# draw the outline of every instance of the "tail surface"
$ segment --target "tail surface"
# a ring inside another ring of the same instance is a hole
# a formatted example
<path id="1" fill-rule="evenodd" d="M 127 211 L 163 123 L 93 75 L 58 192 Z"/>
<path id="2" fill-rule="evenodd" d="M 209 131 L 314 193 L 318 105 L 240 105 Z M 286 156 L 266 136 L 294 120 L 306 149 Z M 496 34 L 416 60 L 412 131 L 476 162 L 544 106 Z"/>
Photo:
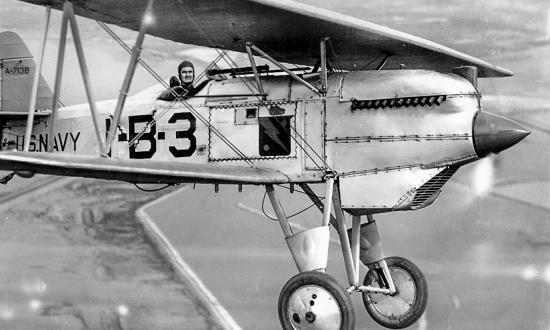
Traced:
<path id="1" fill-rule="evenodd" d="M 36 66 L 31 53 L 21 38 L 15 33 L 10 31 L 0 32 L 0 116 L 5 115 L 23 115 L 28 112 L 34 75 Z M 52 107 L 53 93 L 41 75 L 40 77 L 35 109 L 40 110 L 50 109 Z"/>

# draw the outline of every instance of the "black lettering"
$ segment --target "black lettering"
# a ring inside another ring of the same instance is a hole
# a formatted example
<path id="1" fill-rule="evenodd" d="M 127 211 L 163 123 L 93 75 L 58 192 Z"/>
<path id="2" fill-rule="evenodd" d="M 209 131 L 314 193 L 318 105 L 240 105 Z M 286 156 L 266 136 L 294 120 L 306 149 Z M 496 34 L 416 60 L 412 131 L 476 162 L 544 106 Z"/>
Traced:
<path id="1" fill-rule="evenodd" d="M 35 135 L 31 135 L 31 139 L 29 145 L 29 151 L 36 151 L 36 137 Z"/>
<path id="2" fill-rule="evenodd" d="M 45 135 L 40 134 L 39 139 L 40 144 L 39 145 L 39 151 L 48 151 L 48 134 L 43 134 Z"/>
<path id="3" fill-rule="evenodd" d="M 73 143 L 73 151 L 77 152 L 77 142 L 79 138 L 80 134 L 80 132 L 77 132 L 76 136 L 73 136 L 72 131 L 70 134 L 71 139 Z"/>
<path id="4" fill-rule="evenodd" d="M 54 146 L 53 144 L 53 150 L 58 151 L 59 151 L 58 143 L 57 138 L 54 134 L 53 142 Z"/>
<path id="5" fill-rule="evenodd" d="M 130 158 L 142 159 L 146 159 L 151 158 L 156 152 L 156 141 L 155 137 L 156 133 L 156 124 L 149 125 L 149 132 L 146 132 L 140 135 L 141 131 L 136 133 L 136 124 L 141 123 L 147 124 L 153 120 L 153 116 L 150 114 L 147 115 L 143 115 L 129 116 L 129 140 L 132 141 L 139 133 L 140 136 L 137 141 L 136 141 L 129 146 L 129 150 Z M 150 150 L 136 151 L 136 145 L 141 141 L 149 141 L 150 145 Z"/>
<path id="6" fill-rule="evenodd" d="M 58 133 L 59 143 L 59 145 L 61 149 L 61 151 L 65 151 L 65 148 L 67 143 L 68 133 L 65 133 L 65 137 L 64 140 L 62 140 L 61 135 L 61 133 Z"/>
<path id="7" fill-rule="evenodd" d="M 196 138 L 193 133 L 195 132 L 196 128 L 196 119 L 192 113 L 174 113 L 170 119 L 169 119 L 168 123 L 174 123 L 180 120 L 187 120 L 189 123 L 189 128 L 184 131 L 176 131 L 176 139 L 185 139 L 189 140 L 189 147 L 186 149 L 179 149 L 174 146 L 169 146 L 169 150 L 174 157 L 189 157 L 195 152 L 196 148 Z"/>

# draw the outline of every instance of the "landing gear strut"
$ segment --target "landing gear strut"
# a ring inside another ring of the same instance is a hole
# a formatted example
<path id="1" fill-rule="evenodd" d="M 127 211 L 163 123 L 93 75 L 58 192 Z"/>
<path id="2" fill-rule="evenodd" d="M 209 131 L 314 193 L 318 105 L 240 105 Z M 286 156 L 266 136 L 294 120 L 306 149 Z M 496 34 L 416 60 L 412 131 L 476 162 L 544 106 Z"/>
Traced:
<path id="1" fill-rule="evenodd" d="M 426 309 L 428 296 L 426 280 L 419 269 L 409 260 L 398 257 L 385 258 L 376 224 L 372 215 L 367 215 L 367 222 L 363 223 L 360 215 L 353 215 L 351 230 L 346 229 L 344 212 L 341 205 L 338 184 L 334 178 L 328 177 L 324 203 L 320 200 L 306 184 L 300 185 L 323 213 L 323 225 L 294 234 L 272 186 L 266 184 L 266 190 L 279 221 L 292 255 L 300 273 L 289 280 L 280 293 L 278 308 L 279 318 L 283 329 L 335 329 L 343 330 L 355 328 L 355 315 L 349 295 L 354 292 L 361 292 L 366 310 L 373 319 L 382 326 L 394 329 L 408 327 L 420 318 Z M 327 263 L 329 235 L 328 228 L 330 222 L 339 234 L 349 285 L 345 290 L 330 276 L 325 273 Z M 366 265 L 369 269 L 361 286 L 359 282 L 360 264 Z M 330 213 L 334 207 L 334 216 Z"/>

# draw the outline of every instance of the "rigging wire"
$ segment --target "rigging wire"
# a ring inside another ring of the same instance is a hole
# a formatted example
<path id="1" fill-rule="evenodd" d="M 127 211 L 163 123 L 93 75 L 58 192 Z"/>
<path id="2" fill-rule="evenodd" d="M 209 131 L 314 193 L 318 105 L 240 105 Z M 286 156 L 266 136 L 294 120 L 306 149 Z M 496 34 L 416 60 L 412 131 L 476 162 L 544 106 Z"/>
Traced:
<path id="1" fill-rule="evenodd" d="M 290 124 L 290 128 L 294 131 L 295 135 L 299 137 L 305 144 L 318 158 L 325 166 L 330 172 L 334 172 L 330 166 L 326 162 L 315 150 L 306 140 L 306 139 L 297 132 L 296 128 L 292 127 Z M 291 136 L 300 147 L 319 169 L 322 169 L 309 154 L 306 150 L 306 148 L 303 148 L 294 137 L 293 138 L 291 133 Z"/>
<path id="2" fill-rule="evenodd" d="M 196 28 L 198 32 L 202 34 L 203 37 L 207 40 L 211 47 L 215 49 L 218 52 L 220 52 L 219 48 L 216 46 L 212 40 L 204 31 L 192 16 L 190 15 L 184 9 L 184 14 L 191 22 Z M 243 82 L 243 84 L 247 87 L 251 93 L 256 94 L 255 90 L 251 86 L 255 85 L 251 81 L 247 81 L 244 77 L 240 76 L 239 75 L 239 79 Z M 231 66 L 237 67 L 237 65 L 230 56 L 224 57 L 224 59 L 230 68 Z M 180 5 L 184 6 L 182 0 L 178 0 Z M 256 86 L 257 93 L 260 93 L 259 86 Z M 263 100 L 257 95 L 258 100 L 261 101 Z"/>
<path id="3" fill-rule="evenodd" d="M 159 119 L 170 110 L 179 101 L 191 112 L 206 126 L 208 127 L 241 158 L 250 166 L 256 168 L 252 161 L 215 128 L 195 109 L 181 97 L 179 97 L 172 91 L 176 98 L 170 106 L 163 109 L 158 117 Z M 212 40 L 203 30 L 193 17 L 191 17 L 185 10 L 184 13 L 196 28 L 218 53 L 218 57 L 212 62 L 205 69 L 197 78 L 199 81 L 207 71 L 222 58 L 229 66 L 237 66 L 231 57 L 227 55 L 227 50 L 222 51 L 216 47 Z M 124 48 L 127 52 L 131 53 L 131 50 L 105 23 L 97 21 L 99 25 Z M 153 118 L 140 132 L 129 141 L 129 145 L 138 144 L 142 135 L 153 125 L 157 122 L 157 118 Z M 139 63 L 143 65 L 146 70 L 166 88 L 168 86 L 164 80 L 149 66 L 139 57 Z M 307 142 L 295 129 L 291 127 L 295 133 L 328 169 L 332 171 L 325 161 Z M 290 135 L 297 144 L 321 171 L 323 169 L 291 133 Z M 249 80 L 241 76 L 239 78 L 248 89 L 253 93 L 255 92 L 251 85 L 255 85 Z M 284 56 L 266 46 L 267 49 L 282 58 L 284 61 L 289 62 Z M 329 40 L 329 45 L 334 55 L 335 52 Z M 180 5 L 184 6 L 183 1 L 179 0 Z M 256 87 L 260 93 L 259 86 Z M 296 67 L 298 65 L 292 64 Z M 258 95 L 258 99 L 261 100 Z"/>
<path id="4" fill-rule="evenodd" d="M 265 201 L 267 194 L 267 190 L 264 194 L 262 201 L 262 205 L 261 209 L 264 216 L 270 220 L 277 221 L 277 222 L 280 221 L 276 218 L 274 218 L 267 214 L 267 213 L 265 210 Z M 305 212 L 315 206 L 315 203 L 312 203 L 311 205 L 291 215 L 287 216 L 287 219 L 289 219 Z"/>
<path id="5" fill-rule="evenodd" d="M 384 54 L 380 54 L 378 55 L 373 59 L 362 67 L 361 67 L 359 71 L 361 71 L 365 69 L 371 64 L 375 62 L 379 57 L 383 55 Z"/>
<path id="6" fill-rule="evenodd" d="M 178 101 L 182 104 L 196 117 L 207 127 L 213 132 L 226 144 L 243 160 L 250 166 L 254 168 L 257 168 L 251 160 L 245 155 L 218 130 L 213 126 L 195 109 L 182 97 L 184 96 L 178 96 L 175 92 L 171 90 L 172 95 L 176 96 L 176 98 L 172 104 L 172 108 Z M 106 24 L 102 22 L 98 22 L 99 25 L 125 49 L 126 51 L 131 52 L 130 47 L 125 44 Z M 168 86 L 166 82 L 150 67 L 140 58 L 139 63 L 143 65 L 150 74 L 166 88 Z M 223 57 L 228 52 L 222 53 L 219 49 L 215 49 L 221 54 L 219 56 Z"/>
<path id="7" fill-rule="evenodd" d="M 172 90 L 172 95 L 176 96 L 176 100 L 173 102 L 168 107 L 164 107 L 159 113 L 158 118 L 153 117 L 153 119 L 147 123 L 145 127 L 136 135 L 128 142 L 130 146 L 134 144 L 136 145 L 139 143 L 139 139 L 144 135 L 149 128 L 157 123 L 159 119 L 163 117 L 170 110 L 179 102 L 175 102 L 179 98 Z M 201 73 L 197 79 L 200 80 L 207 70 L 216 64 L 217 61 L 220 56 L 219 56 L 215 60 L 208 65 Z M 164 87 L 169 88 L 169 86 L 167 85 Z"/>
<path id="8" fill-rule="evenodd" d="M 294 188 L 295 189 L 292 189 L 281 184 L 274 184 L 277 186 L 281 188 L 286 189 L 290 191 L 292 191 L 306 195 L 308 195 L 307 193 L 302 190 Z M 320 197 L 320 199 L 322 199 L 325 197 Z"/>
<path id="9" fill-rule="evenodd" d="M 139 186 L 138 183 L 133 183 L 136 188 L 142 191 L 147 192 L 155 192 L 163 190 L 167 188 L 175 185 L 179 185 L 180 184 L 171 183 L 167 184 L 163 187 L 152 189 L 146 189 Z"/>
<path id="10" fill-rule="evenodd" d="M 171 90 L 171 92 L 176 98 L 172 103 L 170 107 L 164 112 L 166 112 L 176 105 L 177 101 L 181 101 L 182 104 L 200 120 L 203 124 L 209 128 L 241 158 L 251 167 L 256 168 L 256 166 L 234 145 L 220 132 L 214 127 L 197 111 L 189 104 L 184 100 L 182 96 L 178 96 L 175 92 Z M 103 23 L 101 22 L 100 26 L 102 26 L 107 32 L 110 35 L 129 52 L 131 53 L 131 49 L 111 30 Z M 149 73 L 151 73 L 155 79 L 156 79 L 166 88 L 170 88 L 167 84 L 152 68 L 147 65 Z M 141 133 L 144 134 L 146 130 L 150 125 L 146 125 Z M 219 57 L 223 57 L 227 52 L 226 50 L 219 55 Z M 134 139 L 130 142 L 134 143 L 140 140 Z M 142 60 L 140 59 L 140 64 L 147 64 Z"/>
<path id="11" fill-rule="evenodd" d="M 291 138 L 295 141 L 296 145 L 298 145 L 303 151 L 307 156 L 308 157 L 312 160 L 316 167 L 321 171 L 323 170 L 323 169 L 311 156 L 305 148 L 301 146 L 301 145 L 295 137 L 291 134 L 289 134 Z"/>
<path id="12" fill-rule="evenodd" d="M 338 62 L 338 56 L 336 52 L 333 47 L 332 43 L 330 39 L 328 39 L 328 42 L 327 42 L 330 48 L 330 50 L 332 54 L 335 61 Z M 332 65 L 331 65 L 333 73 L 334 72 L 344 72 L 344 70 L 337 68 L 336 68 Z"/>
<path id="13" fill-rule="evenodd" d="M 96 21 L 120 46 L 130 54 L 132 53 L 132 49 L 111 29 L 105 23 L 100 21 Z M 158 81 L 165 87 L 169 87 L 169 86 L 160 75 L 159 75 L 140 57 L 138 60 L 141 65 Z M 206 73 L 206 69 L 199 74 L 199 76 L 195 79 L 200 80 Z M 217 62 L 217 59 L 213 60 Z M 223 51 L 227 52 L 226 50 Z"/>
<path id="14" fill-rule="evenodd" d="M 265 49 L 276 55 L 277 55 L 286 63 L 294 66 L 295 68 L 300 69 L 300 67 L 298 64 L 290 62 L 292 61 L 288 59 L 287 58 L 278 52 L 265 45 L 262 45 Z"/>

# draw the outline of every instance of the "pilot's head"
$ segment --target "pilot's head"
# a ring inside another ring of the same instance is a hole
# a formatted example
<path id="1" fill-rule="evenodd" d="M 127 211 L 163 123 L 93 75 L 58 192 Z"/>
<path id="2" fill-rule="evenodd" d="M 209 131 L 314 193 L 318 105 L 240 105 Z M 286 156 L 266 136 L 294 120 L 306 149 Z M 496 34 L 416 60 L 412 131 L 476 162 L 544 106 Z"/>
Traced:
<path id="1" fill-rule="evenodd" d="M 178 72 L 181 83 L 184 85 L 193 83 L 194 79 L 194 68 L 193 64 L 189 61 L 184 61 L 179 64 L 178 68 Z"/>

